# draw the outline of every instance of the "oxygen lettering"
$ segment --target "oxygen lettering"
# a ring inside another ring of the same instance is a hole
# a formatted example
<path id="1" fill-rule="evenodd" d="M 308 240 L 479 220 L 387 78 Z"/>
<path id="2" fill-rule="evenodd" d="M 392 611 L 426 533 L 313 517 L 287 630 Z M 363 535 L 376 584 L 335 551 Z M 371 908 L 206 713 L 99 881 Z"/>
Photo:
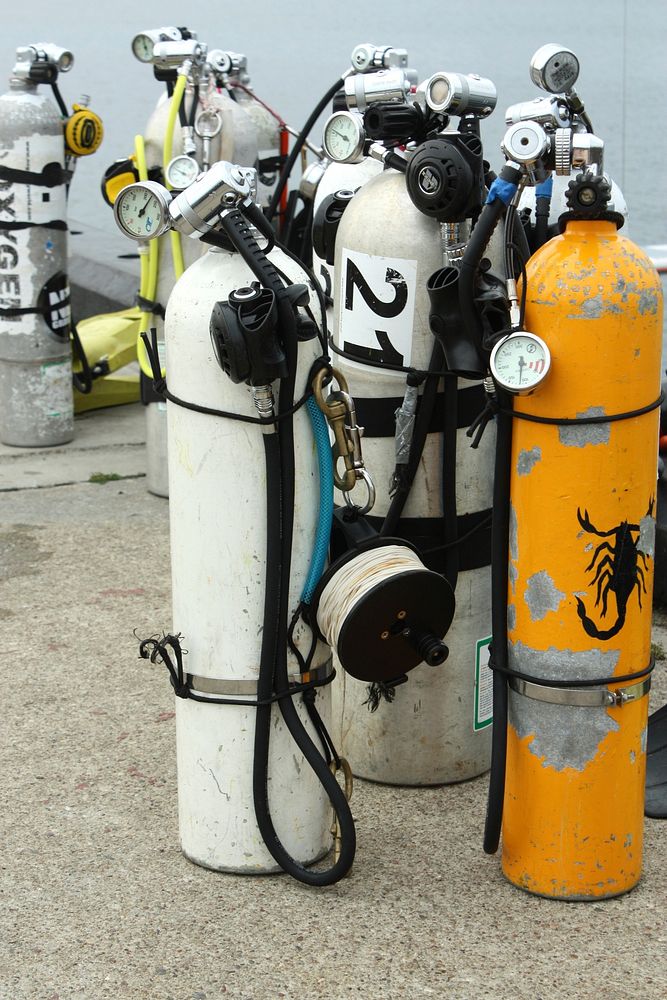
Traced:
<path id="1" fill-rule="evenodd" d="M 15 248 L 8 244 L 0 245 L 0 270 L 5 270 L 16 267 L 18 263 L 18 254 Z"/>

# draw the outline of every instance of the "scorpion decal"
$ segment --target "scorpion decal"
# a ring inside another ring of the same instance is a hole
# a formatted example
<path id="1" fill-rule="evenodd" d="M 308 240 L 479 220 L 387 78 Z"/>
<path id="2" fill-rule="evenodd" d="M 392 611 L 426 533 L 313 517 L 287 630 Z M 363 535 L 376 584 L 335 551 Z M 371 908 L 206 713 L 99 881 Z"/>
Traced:
<path id="1" fill-rule="evenodd" d="M 590 585 L 597 585 L 595 607 L 601 606 L 601 618 L 606 616 L 610 590 L 615 594 L 617 610 L 617 620 L 608 630 L 600 630 L 587 615 L 583 601 L 577 596 L 577 613 L 587 634 L 596 639 L 607 640 L 618 634 L 625 622 L 627 603 L 636 587 L 638 595 L 639 607 L 642 608 L 642 592 L 646 594 L 644 570 L 648 568 L 648 556 L 638 548 L 640 525 L 623 521 L 617 526 L 606 531 L 600 531 L 591 523 L 587 509 L 583 515 L 578 507 L 577 518 L 583 530 L 605 539 L 612 538 L 614 542 L 604 541 L 598 545 L 585 572 L 595 569 Z M 646 516 L 652 517 L 654 502 L 651 498 Z M 643 569 L 639 562 L 639 556 L 643 561 Z"/>

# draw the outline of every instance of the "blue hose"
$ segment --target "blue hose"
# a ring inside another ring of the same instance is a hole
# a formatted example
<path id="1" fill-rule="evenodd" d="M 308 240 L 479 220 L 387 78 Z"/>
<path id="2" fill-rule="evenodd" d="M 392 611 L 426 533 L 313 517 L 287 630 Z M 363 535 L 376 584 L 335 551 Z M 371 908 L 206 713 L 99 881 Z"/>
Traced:
<path id="1" fill-rule="evenodd" d="M 320 479 L 320 510 L 313 552 L 307 578 L 302 591 L 301 599 L 304 604 L 310 604 L 315 589 L 322 575 L 327 560 L 333 516 L 334 502 L 333 462 L 327 422 L 315 400 L 311 395 L 306 404 L 311 422 L 317 450 Z"/>

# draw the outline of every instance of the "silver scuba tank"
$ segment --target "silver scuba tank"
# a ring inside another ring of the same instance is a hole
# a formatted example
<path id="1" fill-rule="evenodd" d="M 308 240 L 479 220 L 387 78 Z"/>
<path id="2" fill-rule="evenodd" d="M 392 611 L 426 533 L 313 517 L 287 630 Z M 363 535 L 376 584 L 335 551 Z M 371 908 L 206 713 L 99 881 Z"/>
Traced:
<path id="1" fill-rule="evenodd" d="M 35 45 L 18 50 L 9 91 L 0 97 L 0 438 L 5 444 L 19 446 L 50 446 L 73 440 L 74 432 L 70 332 L 71 324 L 67 270 L 67 176 L 64 169 L 64 123 L 55 102 L 30 75 L 39 57 Z M 69 52 L 68 69 L 74 60 Z"/>

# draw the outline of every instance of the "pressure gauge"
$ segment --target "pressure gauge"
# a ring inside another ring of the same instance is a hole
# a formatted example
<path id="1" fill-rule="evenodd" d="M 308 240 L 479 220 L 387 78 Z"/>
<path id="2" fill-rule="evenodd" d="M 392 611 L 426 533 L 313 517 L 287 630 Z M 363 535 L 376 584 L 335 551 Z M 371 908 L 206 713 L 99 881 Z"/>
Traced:
<path id="1" fill-rule="evenodd" d="M 524 395 L 532 393 L 541 383 L 549 372 L 551 359 L 549 350 L 545 342 L 534 334 L 523 331 L 517 331 L 497 343 L 493 349 L 490 360 L 491 373 L 495 381 L 500 387 L 513 394 Z"/>
<path id="2" fill-rule="evenodd" d="M 348 111 L 334 112 L 325 124 L 323 134 L 323 146 L 328 157 L 335 162 L 346 163 L 359 162 L 363 157 L 364 144 L 366 139 L 362 116 L 356 113 Z"/>
<path id="3" fill-rule="evenodd" d="M 132 42 L 132 51 L 135 57 L 141 62 L 148 63 L 152 61 L 154 46 L 154 40 L 146 33 L 140 33 L 135 36 Z"/>
<path id="4" fill-rule="evenodd" d="M 137 241 L 143 241 L 160 236 L 171 228 L 171 219 L 168 211 L 172 196 L 162 185 L 152 181 L 144 181 L 126 186 L 118 195 L 114 203 L 114 214 L 117 225 L 126 236 Z"/>
<path id="5" fill-rule="evenodd" d="M 197 162 L 192 156 L 181 154 L 172 159 L 167 166 L 165 172 L 165 178 L 168 185 L 173 189 L 181 191 L 188 187 L 196 179 L 200 172 L 199 166 Z"/>

